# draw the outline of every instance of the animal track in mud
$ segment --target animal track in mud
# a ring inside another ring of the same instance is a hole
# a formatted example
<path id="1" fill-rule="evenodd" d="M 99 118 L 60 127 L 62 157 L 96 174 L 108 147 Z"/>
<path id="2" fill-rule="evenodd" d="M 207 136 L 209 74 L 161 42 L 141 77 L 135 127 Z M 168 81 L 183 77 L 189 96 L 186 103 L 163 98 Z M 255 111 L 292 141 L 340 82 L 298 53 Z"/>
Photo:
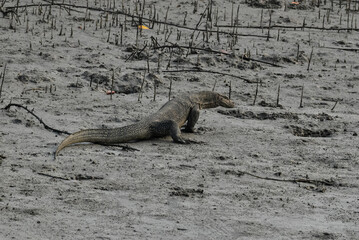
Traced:
<path id="1" fill-rule="evenodd" d="M 139 92 L 141 84 L 143 80 L 141 73 L 132 73 L 128 74 L 124 74 L 120 79 L 116 79 L 114 82 L 113 90 L 118 93 L 130 94 Z M 104 73 L 92 73 L 88 71 L 85 71 L 81 76 L 86 80 L 90 82 L 90 85 L 97 86 L 95 85 L 101 84 L 106 87 L 110 87 L 110 83 L 111 81 L 109 76 Z M 147 83 L 143 86 L 147 88 Z"/>
<path id="2" fill-rule="evenodd" d="M 321 121 L 331 121 L 335 118 L 325 113 L 313 114 L 306 114 L 308 113 L 300 114 L 287 112 L 283 113 L 273 113 L 261 112 L 255 113 L 251 111 L 241 111 L 238 109 L 234 110 L 218 110 L 218 113 L 231 116 L 242 119 L 270 120 L 282 119 L 295 120 L 295 121 L 299 120 L 299 115 L 303 115 L 303 116 Z M 293 135 L 301 137 L 331 137 L 336 130 L 331 129 L 323 129 L 313 130 L 308 128 L 292 125 L 284 127 L 291 129 Z"/>
<path id="3" fill-rule="evenodd" d="M 308 113 L 301 114 L 288 112 L 280 113 L 274 113 L 260 112 L 256 113 L 251 111 L 242 111 L 238 109 L 233 109 L 235 110 L 218 110 L 218 113 L 231 116 L 238 118 L 245 119 L 269 120 L 275 120 L 280 118 L 285 119 L 293 120 L 297 120 L 299 119 L 299 115 L 303 115 L 309 118 L 312 118 L 317 119 L 321 121 L 330 121 L 335 119 L 331 116 L 325 113 L 313 114 L 306 114 Z"/>
<path id="4" fill-rule="evenodd" d="M 334 120 L 334 117 L 331 116 L 325 113 L 313 114 L 305 114 L 307 113 L 303 114 L 308 117 L 309 117 L 320 120 L 321 121 L 330 120 L 328 121 Z"/>
<path id="5" fill-rule="evenodd" d="M 29 70 L 31 71 L 27 71 L 18 75 L 15 79 L 25 84 L 26 83 L 33 83 L 37 84 L 45 82 L 50 82 L 53 80 L 47 76 L 43 75 L 45 74 L 40 73 L 36 70 Z"/>
<path id="6" fill-rule="evenodd" d="M 288 128 L 292 130 L 293 135 L 301 137 L 331 137 L 335 131 L 336 130 L 324 129 L 312 130 L 307 128 L 303 128 L 299 126 L 290 125 L 285 127 Z"/>
<path id="7" fill-rule="evenodd" d="M 284 113 L 269 113 L 263 112 L 255 113 L 251 111 L 241 111 L 238 109 L 234 110 L 218 110 L 218 113 L 231 116 L 238 118 L 245 119 L 250 119 L 265 120 L 269 119 L 270 120 L 275 120 L 279 118 L 288 119 L 292 119 L 297 120 L 299 119 L 298 114 L 294 113 L 288 113 L 290 112 Z"/>

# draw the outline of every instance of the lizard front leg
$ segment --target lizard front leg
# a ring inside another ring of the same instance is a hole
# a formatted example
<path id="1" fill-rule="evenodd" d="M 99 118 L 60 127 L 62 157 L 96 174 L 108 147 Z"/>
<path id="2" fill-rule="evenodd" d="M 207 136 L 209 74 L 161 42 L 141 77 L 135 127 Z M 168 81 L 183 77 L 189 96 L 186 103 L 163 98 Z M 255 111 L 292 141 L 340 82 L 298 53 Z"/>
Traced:
<path id="1" fill-rule="evenodd" d="M 200 110 L 199 112 L 199 107 L 197 104 L 196 106 L 192 108 L 188 116 L 187 123 L 184 131 L 187 132 L 191 132 L 191 133 L 195 132 L 194 129 L 194 127 L 197 122 L 199 118 Z"/>

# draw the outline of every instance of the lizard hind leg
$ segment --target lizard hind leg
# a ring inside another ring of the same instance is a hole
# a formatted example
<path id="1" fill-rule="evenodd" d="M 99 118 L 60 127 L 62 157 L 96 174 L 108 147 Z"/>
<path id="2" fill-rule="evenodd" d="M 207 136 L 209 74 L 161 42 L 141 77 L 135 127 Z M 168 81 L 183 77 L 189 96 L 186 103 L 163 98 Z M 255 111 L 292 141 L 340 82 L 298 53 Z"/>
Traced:
<path id="1" fill-rule="evenodd" d="M 188 143 L 182 138 L 180 129 L 178 123 L 172 120 L 164 120 L 166 121 L 156 122 L 152 123 L 150 127 L 152 134 L 157 137 L 168 136 L 169 134 L 172 138 L 174 142 L 183 144 Z"/>

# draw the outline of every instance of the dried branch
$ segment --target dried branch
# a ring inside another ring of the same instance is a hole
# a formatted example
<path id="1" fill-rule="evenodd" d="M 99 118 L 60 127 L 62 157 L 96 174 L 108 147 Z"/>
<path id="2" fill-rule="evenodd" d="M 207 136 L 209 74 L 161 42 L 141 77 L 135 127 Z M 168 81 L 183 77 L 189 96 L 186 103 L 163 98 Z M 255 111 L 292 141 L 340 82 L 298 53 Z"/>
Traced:
<path id="1" fill-rule="evenodd" d="M 103 177 L 89 176 L 90 175 L 76 174 L 75 176 L 71 177 L 62 177 L 49 174 L 41 172 L 38 172 L 34 171 L 39 175 L 44 176 L 56 179 L 65 180 L 65 181 L 72 180 L 76 180 L 80 181 L 87 180 L 100 180 L 104 179 Z"/>
<path id="2" fill-rule="evenodd" d="M 19 105 L 21 104 L 10 103 L 3 109 L 7 110 L 12 106 L 19 107 L 24 109 L 29 113 L 35 117 L 43 126 L 44 124 L 45 129 L 47 129 L 57 133 L 70 135 L 71 133 L 64 131 L 52 128 L 42 121 L 42 119 L 37 116 L 33 111 L 34 110 L 30 110 L 25 106 Z"/>
<path id="3" fill-rule="evenodd" d="M 319 185 L 334 186 L 338 186 L 338 183 L 332 179 L 328 180 L 315 180 L 306 178 L 292 179 L 281 179 L 277 178 L 265 177 L 260 176 L 244 171 L 227 170 L 226 169 L 225 174 L 230 174 L 238 176 L 247 175 L 260 179 L 274 181 L 282 182 L 301 183 L 305 183 L 312 184 L 317 186 Z"/>
<path id="4" fill-rule="evenodd" d="M 230 53 L 214 50 L 213 50 L 209 48 L 201 48 L 189 46 L 170 45 L 165 45 L 163 46 L 159 46 L 152 48 L 154 49 L 173 48 L 178 48 L 183 49 L 181 48 L 187 49 L 204 51 L 218 54 L 231 55 L 234 53 Z M 262 60 L 254 59 L 245 56 L 241 56 L 241 59 L 248 61 L 260 62 L 261 63 L 270 65 L 276 67 L 283 67 L 283 66 L 276 64 L 268 62 Z"/>
<path id="5" fill-rule="evenodd" d="M 140 150 L 126 145 L 110 144 L 106 144 L 96 143 L 96 144 L 104 146 L 118 147 L 122 148 L 123 151 L 129 151 L 133 152 L 136 151 L 140 151 Z"/>
<path id="6" fill-rule="evenodd" d="M 6 63 L 4 66 L 4 69 L 2 73 L 0 73 L 0 82 L 1 80 L 0 89 L 0 99 L 1 97 L 2 89 L 5 78 L 6 67 Z"/>
<path id="7" fill-rule="evenodd" d="M 332 49 L 344 51 L 348 51 L 359 52 L 359 48 L 345 48 L 331 47 L 319 47 L 321 48 Z"/>
<path id="8" fill-rule="evenodd" d="M 218 72 L 220 71 L 207 70 L 199 68 L 191 68 L 193 69 L 188 69 L 170 70 L 164 70 L 163 72 L 175 73 L 176 72 L 202 72 L 209 73 L 218 74 L 226 76 L 230 76 L 232 77 L 241 79 L 248 83 L 255 83 L 255 82 L 240 76 L 228 73 Z"/>
<path id="9" fill-rule="evenodd" d="M 229 35 L 233 36 L 250 37 L 266 38 L 268 37 L 263 35 L 247 34 L 241 34 L 223 31 L 200 29 L 186 26 L 178 24 L 165 21 L 161 21 L 144 17 L 131 14 L 119 10 L 115 10 L 117 11 L 107 9 L 85 6 L 78 5 L 63 3 L 55 3 L 53 4 L 43 4 L 42 6 L 44 7 L 52 5 L 52 6 L 56 6 L 74 8 L 86 9 L 94 11 L 106 12 L 106 13 L 122 15 L 135 19 L 146 21 L 159 24 L 167 25 L 179 28 L 196 31 L 206 32 L 213 33 L 217 33 Z M 34 6 L 39 6 L 36 4 L 32 4 L 28 5 L 24 5 L 18 6 L 18 8 L 22 8 Z M 5 7 L 5 11 L 8 11 L 12 9 L 16 9 L 16 6 Z"/>
<path id="10" fill-rule="evenodd" d="M 134 57 L 135 55 L 140 56 L 141 53 L 146 49 L 147 45 L 147 42 L 144 47 L 141 49 L 135 49 L 125 61 L 126 62 Z"/>
<path id="11" fill-rule="evenodd" d="M 283 29 L 295 29 L 293 30 L 299 29 L 304 30 L 304 28 L 309 29 L 319 30 L 324 31 L 324 30 L 329 31 L 346 31 L 350 30 L 355 31 L 359 31 L 359 29 L 351 28 L 347 28 L 329 27 L 325 28 L 325 27 L 306 26 L 305 22 L 304 24 L 296 26 L 280 25 L 276 25 L 276 24 L 268 26 L 253 26 L 229 25 L 217 25 L 214 27 L 225 28 L 236 28 L 255 29 L 272 29 L 276 28 Z"/>
<path id="12" fill-rule="evenodd" d="M 45 173 L 39 172 L 35 172 L 39 175 L 49 177 L 56 179 L 64 180 L 68 181 L 66 180 L 71 180 L 69 178 L 61 177 L 52 175 Z"/>

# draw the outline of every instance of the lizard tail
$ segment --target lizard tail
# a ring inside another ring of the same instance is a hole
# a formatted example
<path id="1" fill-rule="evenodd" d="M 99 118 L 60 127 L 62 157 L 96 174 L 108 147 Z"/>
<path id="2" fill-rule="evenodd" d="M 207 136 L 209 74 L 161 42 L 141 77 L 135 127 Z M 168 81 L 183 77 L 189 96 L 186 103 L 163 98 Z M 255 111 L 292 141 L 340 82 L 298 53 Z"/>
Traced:
<path id="1" fill-rule="evenodd" d="M 113 129 L 92 129 L 82 130 L 74 133 L 65 138 L 58 147 L 55 153 L 56 157 L 60 151 L 64 148 L 72 144 L 84 142 L 98 143 L 103 144 L 112 144 L 128 142 L 137 140 L 141 140 L 150 138 L 150 132 L 147 127 L 140 124 L 134 124 L 122 127 Z"/>

